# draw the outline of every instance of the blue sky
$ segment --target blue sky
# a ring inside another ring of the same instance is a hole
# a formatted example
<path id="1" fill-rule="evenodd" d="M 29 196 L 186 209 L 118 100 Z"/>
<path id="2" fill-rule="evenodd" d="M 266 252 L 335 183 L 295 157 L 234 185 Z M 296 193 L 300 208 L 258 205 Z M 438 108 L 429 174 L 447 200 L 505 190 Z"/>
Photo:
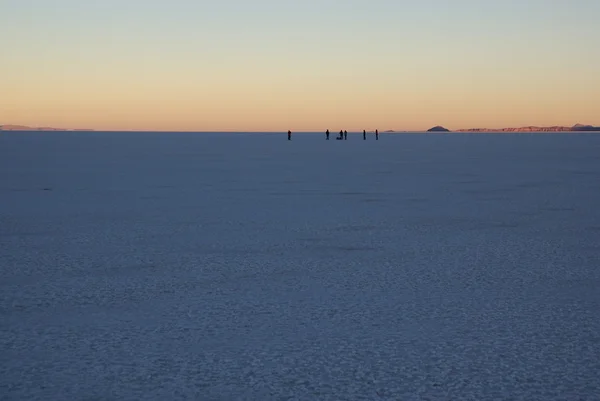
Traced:
<path id="1" fill-rule="evenodd" d="M 68 0 L 0 0 L 0 49 L 4 56 L 0 68 L 0 87 L 6 95 L 0 102 L 0 123 L 80 125 L 109 128 L 204 129 L 276 129 L 283 125 L 303 129 L 314 129 L 344 121 L 356 128 L 382 124 L 387 128 L 423 129 L 434 123 L 453 126 L 543 124 L 600 123 L 600 79 L 596 71 L 600 62 L 600 1 L 584 0 L 563 1 L 385 0 L 357 1 L 276 1 L 106 0 L 102 1 Z"/>

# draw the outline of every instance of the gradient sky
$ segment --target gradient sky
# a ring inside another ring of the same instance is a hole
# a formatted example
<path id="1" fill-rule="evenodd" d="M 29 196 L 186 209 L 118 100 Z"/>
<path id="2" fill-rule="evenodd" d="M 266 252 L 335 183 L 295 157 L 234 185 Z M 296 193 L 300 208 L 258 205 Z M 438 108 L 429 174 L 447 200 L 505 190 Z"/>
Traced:
<path id="1" fill-rule="evenodd" d="M 600 125 L 600 0 L 247 0 L 0 0 L 0 124 L 107 129 L 191 130 L 246 130 L 251 131 L 369 129 L 423 130 L 438 124 L 453 128 L 589 124 Z"/>

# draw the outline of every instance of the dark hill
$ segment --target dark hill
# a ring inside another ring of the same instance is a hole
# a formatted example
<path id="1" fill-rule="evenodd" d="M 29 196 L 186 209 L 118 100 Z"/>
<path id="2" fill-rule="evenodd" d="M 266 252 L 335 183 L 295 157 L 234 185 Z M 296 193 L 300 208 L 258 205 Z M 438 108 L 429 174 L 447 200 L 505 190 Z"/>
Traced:
<path id="1" fill-rule="evenodd" d="M 436 126 L 430 129 L 426 131 L 428 132 L 450 132 L 450 130 L 442 126 Z"/>

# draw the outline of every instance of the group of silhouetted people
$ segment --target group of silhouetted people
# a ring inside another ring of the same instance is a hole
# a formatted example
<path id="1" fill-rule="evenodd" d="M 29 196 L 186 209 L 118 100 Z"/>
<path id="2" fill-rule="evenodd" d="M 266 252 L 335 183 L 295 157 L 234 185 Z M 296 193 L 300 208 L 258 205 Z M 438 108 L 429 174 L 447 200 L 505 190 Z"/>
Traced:
<path id="1" fill-rule="evenodd" d="M 347 134 L 348 134 L 346 130 L 340 130 L 339 134 L 336 138 L 336 140 L 347 140 Z M 326 136 L 326 140 L 329 140 L 330 133 L 331 132 L 327 129 L 325 133 Z M 377 128 L 375 131 L 375 137 L 377 141 L 379 138 L 379 134 Z M 366 130 L 363 130 L 363 140 L 366 140 L 367 136 Z M 292 133 L 289 129 L 288 132 L 288 140 L 291 140 Z"/>

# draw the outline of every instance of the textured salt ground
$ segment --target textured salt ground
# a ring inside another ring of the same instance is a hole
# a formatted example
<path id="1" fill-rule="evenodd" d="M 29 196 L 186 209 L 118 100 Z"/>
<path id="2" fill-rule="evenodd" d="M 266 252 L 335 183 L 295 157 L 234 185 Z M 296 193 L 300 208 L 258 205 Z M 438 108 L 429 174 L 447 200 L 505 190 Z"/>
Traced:
<path id="1" fill-rule="evenodd" d="M 380 142 L 349 135 L 348 142 L 324 141 L 320 135 L 297 135 L 289 142 L 277 135 L 110 133 L 1 133 L 0 146 L 0 398 L 8 400 L 178 400 L 596 400 L 600 399 L 600 160 L 600 137 L 592 134 L 542 135 L 382 135 Z"/>

